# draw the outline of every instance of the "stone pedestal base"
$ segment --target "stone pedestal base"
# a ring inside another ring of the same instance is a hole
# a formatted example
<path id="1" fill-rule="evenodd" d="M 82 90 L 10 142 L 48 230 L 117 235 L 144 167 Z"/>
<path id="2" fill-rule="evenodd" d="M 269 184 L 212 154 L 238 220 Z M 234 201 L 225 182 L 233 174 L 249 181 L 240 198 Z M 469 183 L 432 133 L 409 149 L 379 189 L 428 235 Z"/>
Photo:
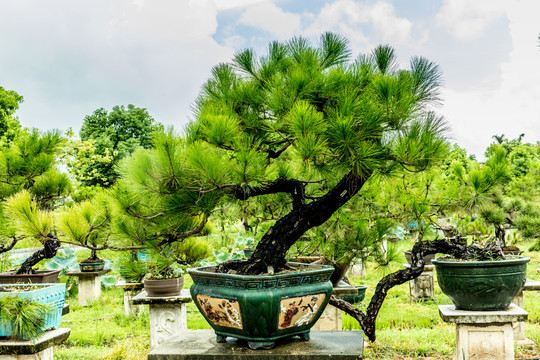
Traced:
<path id="1" fill-rule="evenodd" d="M 187 322 L 186 303 L 192 301 L 189 290 L 183 289 L 180 296 L 166 297 L 148 297 L 144 290 L 139 294 L 133 298 L 133 305 L 149 304 L 149 310 L 150 332 L 151 348 L 153 349 L 168 340 L 177 338 L 183 334 L 187 329 Z"/>
<path id="2" fill-rule="evenodd" d="M 124 313 L 127 317 L 132 314 L 140 314 L 142 310 L 142 305 L 133 305 L 133 297 L 140 293 L 144 286 L 143 283 L 128 283 L 123 281 L 119 281 L 115 286 L 124 290 L 123 299 Z"/>
<path id="3" fill-rule="evenodd" d="M 45 332 L 42 336 L 34 341 L 14 341 L 10 340 L 4 341 L 0 341 L 0 360 L 53 360 L 53 346 L 59 345 L 65 341 L 69 337 L 70 329 L 62 328 L 60 329 Z"/>
<path id="4" fill-rule="evenodd" d="M 226 342 L 220 343 L 216 342 L 216 337 L 213 330 L 187 330 L 182 336 L 165 342 L 150 352 L 147 360 L 229 360 L 254 359 L 277 360 L 357 360 L 363 358 L 363 331 L 328 331 L 312 332 L 310 341 L 301 341 L 298 337 L 294 337 L 280 340 L 277 347 L 267 350 L 252 350 L 248 348 L 246 342 L 228 337 Z"/>
<path id="5" fill-rule="evenodd" d="M 365 275 L 365 267 L 363 263 L 359 262 L 360 263 L 355 263 L 350 266 L 348 270 L 346 275 L 349 279 L 354 278 L 363 278 Z"/>
<path id="6" fill-rule="evenodd" d="M 93 272 L 73 272 L 67 273 L 67 276 L 78 277 L 79 279 L 78 298 L 78 302 L 80 306 L 87 306 L 91 303 L 99 299 L 101 294 L 101 275 L 105 274 L 111 271 L 111 269 L 104 269 L 99 271 Z"/>
<path id="7" fill-rule="evenodd" d="M 456 360 L 470 359 L 485 360 L 514 360 L 514 336 L 512 323 L 527 320 L 528 313 L 513 303 L 507 311 L 471 311 L 455 310 L 454 305 L 439 305 L 439 311 L 440 315 L 444 322 L 456 323 Z"/>
<path id="8" fill-rule="evenodd" d="M 342 331 L 342 317 L 341 310 L 331 305 L 327 305 L 320 318 L 311 329 L 317 331 Z M 332 295 L 339 297 L 346 295 L 358 295 L 358 289 L 343 282 L 342 283 L 348 286 L 344 286 L 334 287 Z"/>
<path id="9" fill-rule="evenodd" d="M 517 322 L 513 324 L 514 336 L 517 346 L 527 349 L 534 349 L 535 344 L 534 341 L 530 340 L 525 337 L 525 322 Z M 540 291 L 540 282 L 528 279 L 522 291 L 512 302 L 521 308 L 524 308 L 523 295 L 523 291 Z"/>
<path id="10" fill-rule="evenodd" d="M 434 265 L 425 265 L 424 270 L 421 275 L 414 279 L 409 281 L 410 293 L 410 298 L 411 302 L 415 301 L 414 302 L 430 300 L 435 300 L 434 293 Z M 404 264 L 406 268 L 411 266 L 408 264 Z"/>

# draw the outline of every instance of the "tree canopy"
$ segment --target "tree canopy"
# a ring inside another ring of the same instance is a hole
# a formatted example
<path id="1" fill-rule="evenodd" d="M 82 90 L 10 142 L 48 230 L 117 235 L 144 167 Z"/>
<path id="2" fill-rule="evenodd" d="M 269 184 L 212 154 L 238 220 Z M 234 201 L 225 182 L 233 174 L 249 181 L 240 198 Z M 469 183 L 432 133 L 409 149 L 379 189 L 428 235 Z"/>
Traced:
<path id="1" fill-rule="evenodd" d="M 99 185 L 105 187 L 109 187 L 116 181 L 117 175 L 115 168 L 118 161 L 139 147 L 147 148 L 151 147 L 152 133 L 162 127 L 149 114 L 146 109 L 136 107 L 130 104 L 126 107 L 122 106 L 114 106 L 110 112 L 102 108 L 96 110 L 85 118 L 79 134 L 81 141 L 75 144 L 72 152 L 75 159 L 67 164 L 81 185 L 86 186 Z"/>

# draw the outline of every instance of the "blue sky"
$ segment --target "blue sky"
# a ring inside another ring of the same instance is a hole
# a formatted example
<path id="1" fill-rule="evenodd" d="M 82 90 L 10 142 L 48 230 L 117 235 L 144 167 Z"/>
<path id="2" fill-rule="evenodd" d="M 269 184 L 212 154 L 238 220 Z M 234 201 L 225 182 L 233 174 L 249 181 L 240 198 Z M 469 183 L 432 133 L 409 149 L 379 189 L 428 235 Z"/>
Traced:
<path id="1" fill-rule="evenodd" d="M 191 116 L 190 107 L 213 65 L 230 60 L 236 51 L 250 46 L 262 55 L 269 41 L 284 40 L 300 35 L 316 40 L 322 32 L 333 31 L 348 37 L 354 54 L 367 53 L 378 44 L 387 43 L 395 47 L 404 68 L 411 56 L 424 56 L 440 65 L 444 73 L 444 104 L 438 111 L 446 117 L 452 129 L 451 139 L 480 157 L 494 134 L 504 134 L 511 139 L 525 132 L 525 141 L 540 141 L 540 49 L 538 45 L 540 1 L 534 0 L 270 0 L 58 0 L 0 0 L 0 86 L 17 91 L 26 98 L 17 115 L 23 125 L 43 129 L 71 127 L 78 132 L 85 116 L 97 108 L 131 104 L 146 108 L 157 121 L 181 129 Z"/>

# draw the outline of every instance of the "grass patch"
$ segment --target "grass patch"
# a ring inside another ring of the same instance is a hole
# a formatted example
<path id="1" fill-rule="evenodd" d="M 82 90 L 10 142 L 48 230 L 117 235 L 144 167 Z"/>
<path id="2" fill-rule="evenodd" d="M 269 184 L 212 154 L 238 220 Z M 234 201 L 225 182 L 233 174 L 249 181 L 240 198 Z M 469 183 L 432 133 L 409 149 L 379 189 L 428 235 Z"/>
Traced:
<path id="1" fill-rule="evenodd" d="M 76 297 L 69 298 L 71 312 L 63 317 L 61 326 L 71 328 L 72 332 L 65 344 L 55 349 L 55 359 L 64 360 L 74 360 L 97 359 L 102 360 L 145 359 L 150 349 L 148 311 L 147 306 L 139 316 L 125 316 L 123 312 L 122 297 L 123 293 L 121 289 L 104 289 L 100 300 L 87 307 L 78 306 Z M 436 285 L 435 290 L 435 300 L 422 303 L 411 303 L 409 297 L 409 284 L 404 284 L 394 288 L 390 291 L 380 312 L 377 323 L 377 342 L 365 346 L 364 359 L 395 359 L 400 360 L 413 359 L 448 360 L 453 359 L 455 343 L 455 329 L 453 324 L 444 323 L 439 316 L 437 305 L 442 304 L 452 304 Z M 540 346 L 540 292 L 526 292 L 524 298 L 524 307 L 530 314 L 525 330 L 526 336 Z M 373 294 L 377 282 L 387 273 L 400 269 L 405 261 L 404 257 L 384 269 L 377 269 L 374 264 L 368 264 L 365 278 L 351 280 L 355 285 L 364 284 L 368 286 L 365 300 L 359 307 L 365 306 Z M 199 313 L 193 302 L 187 305 L 187 320 L 189 329 L 211 329 Z M 540 281 L 540 274 L 535 271 L 540 265 L 540 257 L 538 253 L 525 253 L 532 258 L 528 268 L 528 277 Z M 343 314 L 343 329 L 358 330 L 359 326 L 355 319 Z M 529 351 L 517 350 L 515 358 L 530 358 L 538 355 L 539 349 Z M 189 288 L 192 283 L 190 276 L 186 276 L 184 288 Z M 107 254 L 110 259 L 116 254 Z M 404 248 L 413 244 L 405 243 Z"/>

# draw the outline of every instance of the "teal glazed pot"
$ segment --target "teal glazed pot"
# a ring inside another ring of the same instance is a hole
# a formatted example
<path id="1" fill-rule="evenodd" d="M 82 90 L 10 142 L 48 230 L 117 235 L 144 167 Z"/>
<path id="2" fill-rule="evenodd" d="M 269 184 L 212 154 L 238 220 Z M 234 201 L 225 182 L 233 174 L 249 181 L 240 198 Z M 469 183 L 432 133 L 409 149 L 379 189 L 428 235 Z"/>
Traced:
<path id="1" fill-rule="evenodd" d="M 192 298 L 201 313 L 215 331 L 218 342 L 224 342 L 229 337 L 247 340 L 250 349 L 274 348 L 276 340 L 297 335 L 304 340 L 309 340 L 310 329 L 320 317 L 332 294 L 332 285 L 329 280 L 333 270 L 333 266 L 295 263 L 287 264 L 299 270 L 271 275 L 247 275 L 223 274 L 213 272 L 214 267 L 201 267 L 188 271 L 194 281 L 190 289 Z"/>
<path id="2" fill-rule="evenodd" d="M 522 257 L 504 260 L 488 261 L 450 261 L 439 258 L 432 261 L 436 269 L 438 282 L 441 289 L 452 301 L 458 310 L 482 311 L 494 311 L 507 310 L 515 297 L 521 292 L 526 281 L 526 268 L 530 258 L 522 256 Z"/>
<path id="3" fill-rule="evenodd" d="M 360 285 L 355 287 L 358 291 L 358 295 L 345 295 L 341 296 L 342 300 L 346 301 L 352 304 L 354 304 L 362 302 L 365 297 L 365 295 L 367 287 L 366 285 Z"/>

